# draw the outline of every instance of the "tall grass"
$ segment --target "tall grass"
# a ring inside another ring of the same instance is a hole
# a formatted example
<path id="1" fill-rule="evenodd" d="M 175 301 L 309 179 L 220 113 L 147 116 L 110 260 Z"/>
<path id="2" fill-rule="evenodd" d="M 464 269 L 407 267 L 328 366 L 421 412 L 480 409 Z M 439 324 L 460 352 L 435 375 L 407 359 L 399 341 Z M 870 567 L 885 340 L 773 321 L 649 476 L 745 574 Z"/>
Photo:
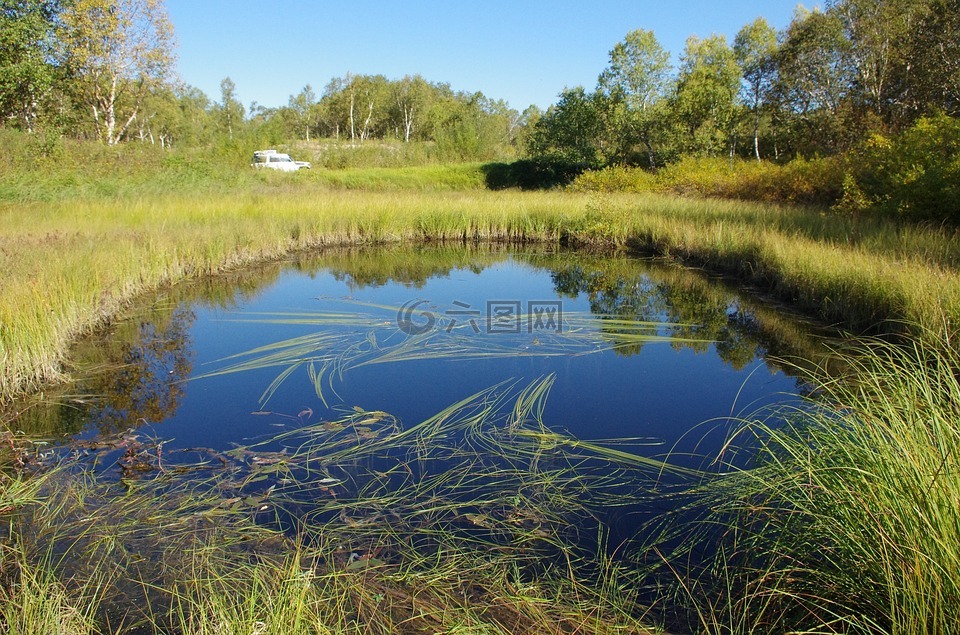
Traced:
<path id="1" fill-rule="evenodd" d="M 5 519 L 11 534 L 0 562 L 18 581 L 10 614 L 0 608 L 0 629 L 25 624 L 23 632 L 64 632 L 53 626 L 67 619 L 84 619 L 65 632 L 263 633 L 542 632 L 650 633 L 630 570 L 607 555 L 597 510 L 626 501 L 616 493 L 627 483 L 639 484 L 659 473 L 659 465 L 621 463 L 624 453 L 596 444 L 585 446 L 547 429 L 539 417 L 551 382 L 547 378 L 524 387 L 502 385 L 466 398 L 416 425 L 405 427 L 387 413 L 355 409 L 337 420 L 291 429 L 271 440 L 222 454 L 194 449 L 188 454 L 159 453 L 163 442 L 125 434 L 77 448 L 87 450 L 34 478 L 44 489 L 37 503 L 25 501 Z M 140 467 L 117 475 L 107 468 L 119 455 Z"/>
<path id="2" fill-rule="evenodd" d="M 17 562 L 17 573 L 4 589 L 0 589 L 0 624 L 9 635 L 47 635 L 52 633 L 78 635 L 86 635 L 100 632 L 96 619 L 96 613 L 99 609 L 99 599 L 96 595 L 96 581 L 89 581 L 84 592 L 73 594 L 45 567 L 37 567 L 35 563 Z"/>
<path id="3" fill-rule="evenodd" d="M 482 189 L 484 185 L 484 176 L 481 164 L 457 164 L 394 168 L 366 168 L 331 171 L 318 170 L 298 175 L 303 179 L 311 182 L 339 188 L 367 190 L 423 190 L 430 191 L 439 190 L 454 191 Z"/>
<path id="4" fill-rule="evenodd" d="M 960 357 L 954 342 L 942 339 L 938 346 L 917 342 L 907 346 L 874 341 L 864 350 L 842 355 L 846 373 L 819 381 L 817 401 L 789 416 L 791 424 L 777 427 L 762 420 L 744 423 L 740 444 L 759 448 L 754 465 L 710 482 L 693 508 L 708 511 L 679 549 L 663 557 L 675 564 L 705 545 L 717 556 L 707 567 L 680 573 L 682 595 L 696 602 L 704 630 L 718 632 L 956 633 L 960 627 L 960 392 Z"/>

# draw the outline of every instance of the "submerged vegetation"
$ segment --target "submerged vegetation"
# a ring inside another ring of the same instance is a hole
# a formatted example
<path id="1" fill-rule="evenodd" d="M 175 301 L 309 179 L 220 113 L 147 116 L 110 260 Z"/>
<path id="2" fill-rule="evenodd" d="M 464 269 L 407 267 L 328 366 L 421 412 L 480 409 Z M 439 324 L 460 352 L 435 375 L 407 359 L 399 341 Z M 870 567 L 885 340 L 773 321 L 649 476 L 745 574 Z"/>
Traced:
<path id="1" fill-rule="evenodd" d="M 5 558 L 4 622 L 31 632 L 247 632 L 282 633 L 436 631 L 648 633 L 659 623 L 673 632 L 745 633 L 749 632 L 952 633 L 960 622 L 957 496 L 960 385 L 952 342 L 905 347 L 874 341 L 868 350 L 843 355 L 844 375 L 819 375 L 815 397 L 788 413 L 761 412 L 744 419 L 719 456 L 705 457 L 706 472 L 642 458 L 627 447 L 585 442 L 553 431 L 542 416 L 552 379 L 493 386 L 409 427 L 386 412 L 355 407 L 330 420 L 311 421 L 312 412 L 267 414 L 285 429 L 266 439 L 221 453 L 209 450 L 164 451 L 163 442 L 130 432 L 78 444 L 71 455 L 9 441 L 22 450 L 7 467 L 1 502 L 12 550 Z M 676 496 L 677 511 L 658 517 L 623 544 L 610 542 L 609 510 L 635 508 Z"/>
<path id="2" fill-rule="evenodd" d="M 502 385 L 466 398 L 418 424 L 407 428 L 387 413 L 357 408 L 334 420 L 295 425 L 272 439 L 224 453 L 161 454 L 161 444 L 127 434 L 86 445 L 83 458 L 67 458 L 31 478 L 17 477 L 5 490 L 11 537 L 25 560 L 11 563 L 6 588 L 15 589 L 16 606 L 44 606 L 44 617 L 31 618 L 30 629 L 83 622 L 85 633 L 139 628 L 147 632 L 213 633 L 225 631 L 274 633 L 483 631 L 511 633 L 555 631 L 644 632 L 632 573 L 606 553 L 604 530 L 595 520 L 598 509 L 638 499 L 617 494 L 642 475 L 653 484 L 658 466 L 619 467 L 627 454 L 595 444 L 582 444 L 546 429 L 539 415 L 551 383 L 547 377 L 528 386 Z M 120 454 L 121 480 L 96 466 Z M 28 482 L 33 491 L 10 500 Z"/>

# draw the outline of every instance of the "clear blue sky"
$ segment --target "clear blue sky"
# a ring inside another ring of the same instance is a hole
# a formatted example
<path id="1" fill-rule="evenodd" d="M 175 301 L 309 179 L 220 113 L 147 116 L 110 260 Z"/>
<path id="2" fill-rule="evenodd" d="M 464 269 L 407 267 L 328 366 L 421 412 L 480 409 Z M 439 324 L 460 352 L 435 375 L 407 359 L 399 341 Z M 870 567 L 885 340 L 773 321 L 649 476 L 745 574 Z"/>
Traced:
<path id="1" fill-rule="evenodd" d="M 309 83 L 319 95 L 330 78 L 352 74 L 382 74 L 393 80 L 418 73 L 430 82 L 448 82 L 454 90 L 481 91 L 490 98 L 503 99 L 519 111 L 534 103 L 544 109 L 554 102 L 562 88 L 582 85 L 591 90 L 607 62 L 609 50 L 632 29 L 650 29 L 677 60 L 689 35 L 725 34 L 730 42 L 741 27 L 762 15 L 777 31 L 787 27 L 799 0 L 243 0 L 167 0 L 167 8 L 178 38 L 178 70 L 181 80 L 204 91 L 214 101 L 220 100 L 220 81 L 227 76 L 235 82 L 239 99 L 248 107 L 253 100 L 269 108 L 283 105 Z"/>

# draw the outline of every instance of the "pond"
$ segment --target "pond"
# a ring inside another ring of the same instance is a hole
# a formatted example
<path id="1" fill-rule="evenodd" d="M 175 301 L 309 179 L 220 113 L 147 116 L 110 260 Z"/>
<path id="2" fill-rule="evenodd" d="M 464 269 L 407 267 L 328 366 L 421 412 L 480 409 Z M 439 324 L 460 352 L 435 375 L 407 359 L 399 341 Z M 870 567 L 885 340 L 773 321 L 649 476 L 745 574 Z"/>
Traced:
<path id="1" fill-rule="evenodd" d="M 491 405 L 490 418 L 507 427 L 515 401 L 534 394 L 524 414 L 563 443 L 587 442 L 597 459 L 619 458 L 647 468 L 665 462 L 677 470 L 657 470 L 656 482 L 668 482 L 670 475 L 708 468 L 743 417 L 777 417 L 774 407 L 792 404 L 805 392 L 801 369 L 788 359 L 815 360 L 823 354 L 824 332 L 777 307 L 738 292 L 723 282 L 675 264 L 626 256 L 492 247 L 407 247 L 333 250 L 177 286 L 158 295 L 100 333 L 78 344 L 73 355 L 79 381 L 45 407 L 29 409 L 18 423 L 28 433 L 62 436 L 89 447 L 100 439 L 119 438 L 128 458 L 99 462 L 100 469 L 128 477 L 133 466 L 145 472 L 230 453 L 249 464 L 275 465 L 307 444 L 297 430 L 328 435 L 312 450 L 333 457 L 345 447 L 381 452 L 376 461 L 410 452 L 397 431 L 413 429 L 458 403 L 456 421 L 471 418 L 480 404 Z M 321 490 L 334 483 L 355 494 L 363 480 L 328 462 L 321 475 Z M 414 443 L 466 448 L 477 437 L 453 424 L 452 438 L 417 436 Z M 448 469 L 455 457 L 448 452 L 430 471 Z M 275 485 L 292 475 L 272 470 L 266 482 Z M 130 439 L 135 437 L 142 457 L 134 461 Z M 296 496 L 298 510 L 311 505 L 309 497 Z M 499 453 L 482 444 L 480 452 Z M 391 472 L 378 463 L 376 473 Z"/>
<path id="2" fill-rule="evenodd" d="M 97 580 L 109 569 L 110 588 L 95 583 L 105 623 L 138 615 L 149 622 L 174 620 L 185 593 L 202 603 L 210 590 L 190 585 L 199 567 L 232 588 L 235 577 L 268 575 L 282 581 L 292 556 L 300 576 L 357 593 L 351 607 L 417 590 L 420 577 L 448 581 L 455 596 L 468 584 L 496 596 L 505 576 L 590 594 L 616 583 L 625 611 L 645 620 L 652 605 L 665 612 L 659 621 L 673 622 L 671 600 L 662 605 L 662 581 L 675 574 L 656 554 L 685 538 L 677 530 L 703 511 L 688 502 L 690 486 L 749 461 L 753 453 L 742 423 L 759 418 L 777 425 L 804 400 L 808 367 L 824 358 L 831 333 L 777 305 L 702 272 L 660 260 L 540 248 L 410 245 L 324 250 L 169 287 L 131 308 L 127 315 L 77 343 L 70 356 L 75 381 L 21 405 L 17 429 L 50 445 L 38 445 L 41 466 L 61 462 L 43 487 L 42 505 L 24 508 L 21 539 L 30 552 L 53 560 L 64 579 Z M 700 552 L 685 564 L 695 567 L 711 555 Z"/>
<path id="3" fill-rule="evenodd" d="M 153 433 L 183 446 L 222 447 L 269 432 L 264 412 L 287 415 L 309 410 L 320 419 L 342 406 L 385 410 L 409 423 L 424 419 L 463 397 L 506 380 L 529 380 L 549 374 L 556 376 L 545 419 L 583 439 L 651 436 L 670 448 L 706 422 L 749 413 L 804 391 L 794 360 L 818 359 L 824 352 L 825 330 L 696 271 L 661 261 L 619 256 L 480 248 L 395 248 L 337 250 L 170 288 L 76 348 L 72 357 L 80 379 L 50 412 L 31 412 L 20 422 L 35 432 L 94 433 L 149 426 Z M 310 373 L 324 375 L 317 386 Z M 690 447 L 703 441 L 694 433 Z"/>

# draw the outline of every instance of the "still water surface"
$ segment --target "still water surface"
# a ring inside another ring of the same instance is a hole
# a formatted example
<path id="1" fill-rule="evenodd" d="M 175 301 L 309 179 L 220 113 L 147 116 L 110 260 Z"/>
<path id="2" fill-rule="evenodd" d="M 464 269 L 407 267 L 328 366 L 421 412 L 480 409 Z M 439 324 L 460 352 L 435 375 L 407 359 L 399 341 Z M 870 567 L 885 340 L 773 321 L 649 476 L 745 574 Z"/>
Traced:
<path id="1" fill-rule="evenodd" d="M 332 251 L 172 288 L 75 350 L 75 358 L 85 377 L 54 409 L 31 412 L 24 425 L 83 438 L 132 429 L 164 441 L 167 449 L 200 447 L 221 450 L 269 437 L 282 429 L 337 418 L 345 410 L 387 411 L 408 427 L 473 394 L 503 382 L 528 383 L 547 376 L 555 380 L 542 416 L 546 426 L 584 440 L 638 439 L 629 450 L 697 467 L 714 456 L 737 417 L 753 415 L 770 405 L 794 402 L 804 389 L 796 369 L 778 359 L 816 358 L 821 351 L 815 328 L 702 275 L 671 264 L 627 257 L 492 249 L 408 248 Z"/>

